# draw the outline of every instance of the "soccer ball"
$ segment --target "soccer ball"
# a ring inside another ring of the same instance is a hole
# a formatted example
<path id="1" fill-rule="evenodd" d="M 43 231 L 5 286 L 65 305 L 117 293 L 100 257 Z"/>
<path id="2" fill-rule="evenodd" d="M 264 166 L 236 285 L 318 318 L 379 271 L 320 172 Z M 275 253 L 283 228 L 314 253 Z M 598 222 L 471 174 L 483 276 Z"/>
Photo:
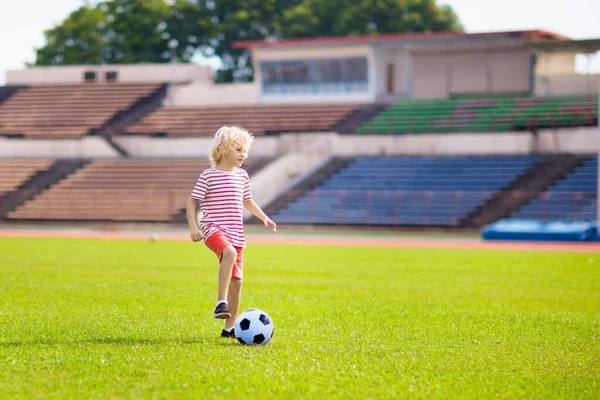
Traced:
<path id="1" fill-rule="evenodd" d="M 268 315 L 263 311 L 256 309 L 250 309 L 241 314 L 237 319 L 234 327 L 235 335 L 239 342 L 246 345 L 265 345 L 271 340 L 274 329 L 274 324 Z"/>

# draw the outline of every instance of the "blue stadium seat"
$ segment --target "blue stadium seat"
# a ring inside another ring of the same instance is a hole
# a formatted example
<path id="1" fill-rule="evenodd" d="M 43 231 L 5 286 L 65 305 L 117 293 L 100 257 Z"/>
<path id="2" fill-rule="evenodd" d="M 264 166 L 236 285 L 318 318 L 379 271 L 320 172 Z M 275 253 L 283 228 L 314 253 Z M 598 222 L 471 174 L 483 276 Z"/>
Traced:
<path id="1" fill-rule="evenodd" d="M 591 221 L 595 221 L 597 216 L 598 166 L 598 158 L 596 157 L 587 161 L 573 172 L 534 199 L 528 204 L 520 208 L 512 217 L 518 218 L 526 218 L 546 220 Z"/>
<path id="2" fill-rule="evenodd" d="M 489 198 L 539 161 L 539 156 L 429 157 L 358 157 L 344 169 L 323 182 L 317 187 L 292 202 L 274 217 L 281 223 L 397 225 L 429 225 L 448 226 L 455 225 Z"/>

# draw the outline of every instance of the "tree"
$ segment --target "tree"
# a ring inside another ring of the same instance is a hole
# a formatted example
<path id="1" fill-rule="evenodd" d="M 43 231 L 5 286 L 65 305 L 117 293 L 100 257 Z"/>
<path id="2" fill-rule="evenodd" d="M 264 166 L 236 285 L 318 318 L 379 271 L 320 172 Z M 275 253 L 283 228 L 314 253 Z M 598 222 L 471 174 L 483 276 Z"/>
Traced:
<path id="1" fill-rule="evenodd" d="M 285 10 L 284 15 L 285 24 L 280 26 L 280 37 L 285 38 L 301 38 L 377 34 L 394 33 L 456 31 L 462 31 L 462 27 L 459 23 L 456 15 L 449 6 L 440 7 L 436 5 L 435 0 L 332 0 L 325 1 L 316 0 L 304 0 L 295 7 Z"/>
<path id="2" fill-rule="evenodd" d="M 46 45 L 36 51 L 36 60 L 35 65 L 58 65 L 81 64 L 92 64 L 100 62 L 100 44 L 101 40 L 99 32 L 96 27 L 106 23 L 105 15 L 99 10 L 86 7 L 82 7 L 71 13 L 61 24 L 61 25 L 49 30 L 45 31 L 46 41 Z"/>
<path id="3" fill-rule="evenodd" d="M 160 63 L 169 62 L 171 57 L 169 42 L 175 38 L 177 42 L 176 56 L 180 61 L 189 62 L 198 46 L 206 40 L 204 36 L 209 19 L 196 5 L 183 0 L 176 1 L 172 6 L 163 0 L 115 0 L 98 3 L 94 6 L 84 5 L 72 13 L 59 25 L 45 32 L 46 45 L 36 51 L 36 65 L 102 64 L 147 63 Z"/>

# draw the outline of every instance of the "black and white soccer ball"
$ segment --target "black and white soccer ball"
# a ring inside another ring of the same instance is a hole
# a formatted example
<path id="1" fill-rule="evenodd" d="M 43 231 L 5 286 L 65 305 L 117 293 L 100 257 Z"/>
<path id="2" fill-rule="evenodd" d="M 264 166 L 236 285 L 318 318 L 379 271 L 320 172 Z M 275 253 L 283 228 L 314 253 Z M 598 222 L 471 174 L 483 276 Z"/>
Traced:
<path id="1" fill-rule="evenodd" d="M 274 324 L 270 317 L 263 311 L 256 309 L 249 309 L 241 314 L 236 321 L 234 331 L 235 331 L 235 335 L 239 342 L 246 345 L 265 345 L 271 340 L 274 329 Z"/>

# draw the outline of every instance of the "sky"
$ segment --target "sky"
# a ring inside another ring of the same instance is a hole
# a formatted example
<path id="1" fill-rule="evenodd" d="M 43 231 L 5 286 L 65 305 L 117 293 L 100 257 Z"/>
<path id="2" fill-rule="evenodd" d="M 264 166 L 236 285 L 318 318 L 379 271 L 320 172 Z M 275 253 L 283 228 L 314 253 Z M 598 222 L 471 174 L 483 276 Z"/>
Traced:
<path id="1" fill-rule="evenodd" d="M 438 4 L 447 4 L 454 8 L 467 33 L 540 29 L 551 31 L 576 39 L 591 38 L 600 38 L 600 0 L 438 0 Z M 73 11 L 83 4 L 83 0 L 22 0 L 2 2 L 0 17 L 0 86 L 6 83 L 6 70 L 25 69 L 25 62 L 35 62 L 35 49 L 44 45 L 44 31 L 57 25 Z M 600 73 L 600 56 L 596 55 L 591 65 L 592 72 Z M 584 68 L 585 59 L 582 57 L 578 59 L 578 69 Z"/>

